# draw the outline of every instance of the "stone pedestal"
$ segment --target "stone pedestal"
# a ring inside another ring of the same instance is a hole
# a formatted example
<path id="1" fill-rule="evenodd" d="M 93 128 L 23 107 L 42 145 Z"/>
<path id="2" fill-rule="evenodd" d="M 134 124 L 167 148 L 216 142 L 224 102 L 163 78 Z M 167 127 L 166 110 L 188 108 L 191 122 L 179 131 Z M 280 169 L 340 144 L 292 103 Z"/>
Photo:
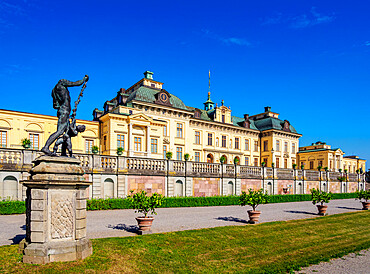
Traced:
<path id="1" fill-rule="evenodd" d="M 24 254 L 23 259 L 23 263 L 28 263 L 43 264 L 58 261 L 70 261 L 85 258 L 92 254 L 92 246 L 90 241 L 86 237 L 86 211 L 87 187 L 92 184 L 86 181 L 83 176 L 84 172 L 80 165 L 80 161 L 74 158 L 42 156 L 34 160 L 34 166 L 31 170 L 31 179 L 21 182 L 27 187 L 26 196 L 26 239 L 20 243 L 20 247 Z"/>

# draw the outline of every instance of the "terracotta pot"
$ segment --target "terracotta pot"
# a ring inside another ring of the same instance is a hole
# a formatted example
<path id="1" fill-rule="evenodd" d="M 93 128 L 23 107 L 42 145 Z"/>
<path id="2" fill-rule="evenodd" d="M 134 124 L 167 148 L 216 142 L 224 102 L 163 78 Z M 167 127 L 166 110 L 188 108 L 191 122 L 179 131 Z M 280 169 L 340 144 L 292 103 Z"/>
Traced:
<path id="1" fill-rule="evenodd" d="M 139 230 L 144 231 L 150 231 L 151 229 L 152 223 L 154 219 L 153 217 L 137 217 L 136 219 L 138 223 L 139 229 Z"/>
<path id="2" fill-rule="evenodd" d="M 361 209 L 365 210 L 369 210 L 370 208 L 370 202 L 362 202 L 363 208 Z"/>
<path id="3" fill-rule="evenodd" d="M 318 211 L 319 211 L 318 215 L 324 216 L 326 214 L 327 208 L 329 206 L 323 205 L 317 205 Z"/>
<path id="4" fill-rule="evenodd" d="M 249 223 L 254 224 L 259 221 L 259 217 L 261 213 L 262 212 L 258 211 L 248 210 L 247 213 L 248 211 L 249 218 L 249 220 L 250 218 Z"/>

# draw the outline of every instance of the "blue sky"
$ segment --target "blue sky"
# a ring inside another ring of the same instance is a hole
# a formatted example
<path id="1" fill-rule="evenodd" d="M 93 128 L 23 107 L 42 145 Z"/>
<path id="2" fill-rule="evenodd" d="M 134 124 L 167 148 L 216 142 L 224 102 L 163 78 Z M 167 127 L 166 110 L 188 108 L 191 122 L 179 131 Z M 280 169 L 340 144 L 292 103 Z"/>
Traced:
<path id="1" fill-rule="evenodd" d="M 302 136 L 300 145 L 307 145 L 318 140 L 325 141 L 335 147 L 340 147 L 348 155 L 356 154 L 363 158 L 370 159 L 369 95 L 370 79 L 369 75 L 370 37 L 370 4 L 365 1 L 246 1 L 80 1 L 0 0 L 0 69 L 1 95 L 0 108 L 53 115 L 57 114 L 52 107 L 51 90 L 58 80 L 62 78 L 77 80 L 89 73 L 90 79 L 77 113 L 79 118 L 91 120 L 93 108 L 102 108 L 105 101 L 114 97 L 119 88 L 127 88 L 142 78 L 144 70 L 154 71 L 154 79 L 164 83 L 164 88 L 182 99 L 187 106 L 202 107 L 207 96 L 208 82 L 208 70 L 211 70 L 211 84 L 212 100 L 220 104 L 222 98 L 230 106 L 234 115 L 241 116 L 245 113 L 252 115 L 262 112 L 264 106 L 270 105 L 273 111 L 280 113 L 280 118 L 289 120 Z M 80 88 L 71 88 L 72 101 L 77 98 Z"/>

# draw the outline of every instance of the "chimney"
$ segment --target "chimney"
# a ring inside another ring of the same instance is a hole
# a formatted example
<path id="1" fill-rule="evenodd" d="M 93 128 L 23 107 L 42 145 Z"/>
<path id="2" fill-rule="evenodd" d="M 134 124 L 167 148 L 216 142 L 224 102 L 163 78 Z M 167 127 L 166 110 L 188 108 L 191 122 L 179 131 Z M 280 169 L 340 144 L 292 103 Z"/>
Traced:
<path id="1" fill-rule="evenodd" d="M 144 72 L 144 77 L 147 79 L 153 80 L 153 72 L 147 71 Z"/>
<path id="2" fill-rule="evenodd" d="M 248 120 L 249 118 L 249 114 L 244 114 L 244 120 Z"/>
<path id="3" fill-rule="evenodd" d="M 267 106 L 263 109 L 265 109 L 265 112 L 271 112 L 271 107 L 269 106 Z"/>

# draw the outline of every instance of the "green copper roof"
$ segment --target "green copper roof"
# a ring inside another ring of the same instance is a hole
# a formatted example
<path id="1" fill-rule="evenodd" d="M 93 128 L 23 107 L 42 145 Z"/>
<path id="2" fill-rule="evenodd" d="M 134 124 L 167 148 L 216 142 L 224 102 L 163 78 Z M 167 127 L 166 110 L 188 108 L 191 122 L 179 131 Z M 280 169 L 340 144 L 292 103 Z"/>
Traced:
<path id="1" fill-rule="evenodd" d="M 276 118 L 270 117 L 266 117 L 268 118 L 265 118 L 257 120 L 254 121 L 256 126 L 258 130 L 262 131 L 272 129 L 283 130 L 284 121 L 281 120 Z M 290 126 L 290 131 L 293 133 L 297 133 L 295 129 L 291 124 Z"/>
<path id="2" fill-rule="evenodd" d="M 243 121 L 244 123 L 244 118 L 233 116 L 232 117 L 232 121 L 235 126 L 242 126 Z M 250 120 L 250 129 L 253 129 L 258 130 L 256 126 L 255 125 L 255 121 L 250 119 L 249 122 Z"/>
<path id="3" fill-rule="evenodd" d="M 153 103 L 156 101 L 155 94 L 159 92 L 160 91 L 156 89 L 152 89 L 144 86 L 142 86 L 130 94 L 128 98 L 126 103 L 128 103 L 134 100 L 142 101 L 146 102 Z M 179 98 L 172 94 L 171 93 L 170 102 L 173 107 L 185 110 L 188 110 L 184 103 Z"/>
<path id="4" fill-rule="evenodd" d="M 330 149 L 324 148 L 320 148 L 316 149 L 302 150 L 298 151 L 298 153 L 312 152 L 319 151 L 328 151 L 332 150 L 330 151 L 335 151 L 339 149 L 339 148 Z"/>

